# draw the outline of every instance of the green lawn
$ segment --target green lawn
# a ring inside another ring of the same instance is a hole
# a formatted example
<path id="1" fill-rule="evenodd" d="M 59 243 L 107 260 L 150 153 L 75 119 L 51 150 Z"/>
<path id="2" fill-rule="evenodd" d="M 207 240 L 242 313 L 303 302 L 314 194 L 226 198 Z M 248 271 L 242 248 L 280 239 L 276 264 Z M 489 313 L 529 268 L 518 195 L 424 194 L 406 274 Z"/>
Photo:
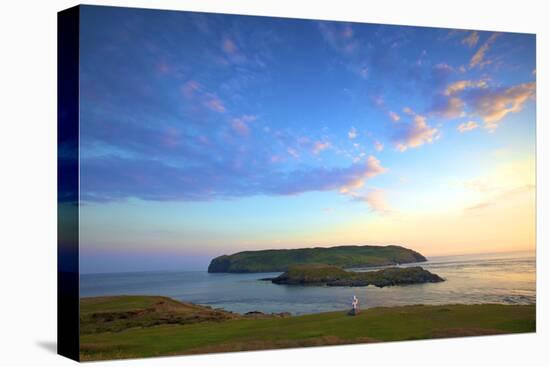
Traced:
<path id="1" fill-rule="evenodd" d="M 388 341 L 423 339 L 429 338 L 531 332 L 535 332 L 535 306 L 483 304 L 481 305 L 409 306 L 385 308 L 375 308 L 362 311 L 358 316 L 348 316 L 345 311 L 282 318 L 278 317 L 258 319 L 241 317 L 222 321 L 210 321 L 185 324 L 164 324 L 146 327 L 133 327 L 117 332 L 90 333 L 81 336 L 81 360 L 109 359 L 249 350 Z M 85 318 L 94 312 L 102 312 L 106 309 L 122 311 L 151 306 L 158 297 L 111 297 L 112 302 L 95 302 L 90 298 L 83 308 Z"/>

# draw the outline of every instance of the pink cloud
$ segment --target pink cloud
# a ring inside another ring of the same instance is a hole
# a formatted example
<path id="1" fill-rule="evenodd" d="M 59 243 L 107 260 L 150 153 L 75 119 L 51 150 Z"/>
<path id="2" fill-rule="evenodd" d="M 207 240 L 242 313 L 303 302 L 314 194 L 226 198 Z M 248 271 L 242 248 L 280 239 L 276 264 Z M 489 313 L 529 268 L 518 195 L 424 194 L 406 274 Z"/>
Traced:
<path id="1" fill-rule="evenodd" d="M 414 111 L 409 107 L 404 107 L 403 110 L 404 113 L 408 115 L 412 116 L 414 115 Z"/>
<path id="2" fill-rule="evenodd" d="M 481 68 L 486 65 L 491 63 L 491 60 L 486 60 L 485 57 L 486 54 L 492 44 L 500 35 L 499 33 L 493 33 L 489 38 L 478 50 L 472 57 L 470 61 L 470 68 L 473 68 L 477 66 Z"/>
<path id="3" fill-rule="evenodd" d="M 444 117 L 451 119 L 465 116 L 465 103 L 461 98 L 457 97 L 451 97 L 442 100 L 439 104 L 434 112 Z"/>
<path id="4" fill-rule="evenodd" d="M 393 210 L 387 199 L 385 190 L 380 189 L 372 189 L 365 195 L 356 195 L 352 198 L 355 200 L 367 203 L 372 211 L 381 214 L 390 214 Z"/>
<path id="5" fill-rule="evenodd" d="M 350 24 L 340 25 L 333 24 L 325 22 L 320 22 L 318 23 L 321 34 L 325 40 L 331 47 L 340 52 L 347 54 L 351 54 L 358 50 L 360 45 L 354 37 L 354 33 L 353 28 Z"/>
<path id="6" fill-rule="evenodd" d="M 205 106 L 214 111 L 219 112 L 221 113 L 226 111 L 226 109 L 223 103 L 218 97 L 212 96 L 206 101 Z"/>
<path id="7" fill-rule="evenodd" d="M 380 162 L 377 158 L 373 156 L 369 156 L 367 159 L 363 169 L 359 171 L 356 175 L 352 177 L 340 187 L 339 192 L 343 194 L 353 195 L 354 190 L 361 188 L 367 180 L 384 173 L 387 172 L 387 168 L 383 167 Z"/>
<path id="8" fill-rule="evenodd" d="M 476 115 L 482 119 L 486 129 L 493 131 L 497 128 L 500 121 L 508 114 L 518 112 L 522 110 L 524 105 L 535 96 L 536 88 L 535 82 L 524 83 L 509 87 L 505 87 L 493 88 L 488 85 L 487 80 L 472 81 L 470 80 L 461 80 L 448 85 L 443 92 L 436 98 L 432 112 L 448 118 L 453 118 L 462 117 L 467 115 L 472 116 Z M 460 132 L 469 131 L 464 129 L 467 125 L 462 125 Z M 473 128 L 472 123 L 468 126 Z"/>
<path id="9" fill-rule="evenodd" d="M 226 111 L 223 101 L 213 93 L 210 92 L 204 88 L 201 84 L 194 80 L 189 80 L 181 86 L 181 91 L 185 99 L 194 104 L 200 103 L 210 110 L 221 113 Z"/>
<path id="10" fill-rule="evenodd" d="M 530 99 L 534 97 L 536 86 L 534 82 L 529 83 L 525 83 L 501 90 L 485 93 L 480 93 L 472 96 L 472 103 L 474 111 L 484 119 L 486 129 L 493 130 L 498 126 L 498 122 L 508 114 L 521 111 L 525 103 Z"/>
<path id="11" fill-rule="evenodd" d="M 392 121 L 396 122 L 400 120 L 400 116 L 396 113 L 392 111 L 389 111 L 388 113 L 390 118 L 391 118 Z"/>
<path id="12" fill-rule="evenodd" d="M 232 126 L 233 130 L 242 136 L 248 136 L 250 132 L 250 130 L 248 126 L 243 122 L 237 119 L 235 119 L 234 121 L 233 119 Z"/>
<path id="13" fill-rule="evenodd" d="M 250 128 L 249 128 L 248 124 L 253 121 L 256 120 L 256 116 L 250 115 L 243 115 L 243 116 L 236 118 L 233 119 L 231 125 L 233 130 L 237 133 L 242 136 L 248 136 L 250 132 Z"/>
<path id="14" fill-rule="evenodd" d="M 469 47 L 473 47 L 478 43 L 479 39 L 479 35 L 477 31 L 472 31 L 467 37 L 462 40 L 462 43 L 468 45 Z"/>
<path id="15" fill-rule="evenodd" d="M 467 121 L 469 122 L 460 123 L 462 124 L 458 125 L 457 130 L 461 133 L 467 132 L 475 129 L 478 128 L 478 124 L 474 121 Z"/>
<path id="16" fill-rule="evenodd" d="M 222 172 L 217 161 L 207 167 L 195 167 L 187 165 L 179 165 L 167 164 L 155 159 L 139 159 L 108 156 L 95 158 L 88 160 L 85 181 L 88 186 L 84 188 L 85 200 L 94 201 L 115 201 L 130 197 L 137 197 L 146 200 L 164 200 L 199 201 L 220 198 L 241 197 L 261 194 L 266 195 L 294 195 L 314 191 L 338 191 L 347 195 L 370 179 L 387 171 L 375 157 L 371 156 L 366 162 L 343 167 L 309 167 L 305 166 L 289 171 L 282 171 L 278 169 L 270 169 L 270 156 L 265 156 L 268 160 L 257 163 L 243 159 L 248 151 L 238 148 L 226 161 Z M 252 185 L 242 185 L 243 180 L 255 183 Z M 93 187 L 98 193 L 90 191 L 89 187 Z M 288 153 L 298 154 L 289 148 Z M 109 180 L 100 179 L 109 176 Z M 147 176 L 142 174 L 148 172 Z"/>
<path id="17" fill-rule="evenodd" d="M 312 153 L 316 155 L 320 154 L 323 151 L 329 148 L 331 143 L 327 142 L 316 141 L 313 145 Z"/>
<path id="18" fill-rule="evenodd" d="M 222 48 L 224 52 L 231 55 L 236 53 L 237 51 L 237 47 L 235 43 L 229 38 L 224 38 L 222 42 Z"/>
<path id="19" fill-rule="evenodd" d="M 188 80 L 182 87 L 182 92 L 184 96 L 188 99 L 192 98 L 195 94 L 195 92 L 200 90 L 201 88 L 200 84 L 197 82 L 193 80 Z"/>
<path id="20" fill-rule="evenodd" d="M 430 126 L 427 122 L 424 116 L 416 114 L 411 108 L 406 107 L 406 113 L 412 116 L 412 122 L 405 124 L 401 124 L 396 128 L 398 129 L 394 137 L 394 143 L 397 150 L 403 152 L 410 148 L 415 148 L 431 142 L 438 138 L 438 129 Z"/>
<path id="21" fill-rule="evenodd" d="M 474 81 L 470 80 L 460 80 L 455 82 L 454 82 L 447 86 L 444 92 L 445 95 L 450 96 L 455 95 L 467 89 L 475 88 L 479 89 L 480 88 L 487 88 L 487 81 L 485 80 Z"/>

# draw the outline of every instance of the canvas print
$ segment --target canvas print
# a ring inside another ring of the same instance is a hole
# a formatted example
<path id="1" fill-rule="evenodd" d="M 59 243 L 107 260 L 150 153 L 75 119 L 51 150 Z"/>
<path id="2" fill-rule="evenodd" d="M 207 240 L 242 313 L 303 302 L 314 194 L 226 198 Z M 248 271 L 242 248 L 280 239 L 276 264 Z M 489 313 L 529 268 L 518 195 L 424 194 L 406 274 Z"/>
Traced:
<path id="1" fill-rule="evenodd" d="M 81 361 L 164 356 L 535 332 L 536 160 L 536 35 L 516 33 L 111 7 L 79 6 L 59 14 L 59 247 L 60 353 Z"/>

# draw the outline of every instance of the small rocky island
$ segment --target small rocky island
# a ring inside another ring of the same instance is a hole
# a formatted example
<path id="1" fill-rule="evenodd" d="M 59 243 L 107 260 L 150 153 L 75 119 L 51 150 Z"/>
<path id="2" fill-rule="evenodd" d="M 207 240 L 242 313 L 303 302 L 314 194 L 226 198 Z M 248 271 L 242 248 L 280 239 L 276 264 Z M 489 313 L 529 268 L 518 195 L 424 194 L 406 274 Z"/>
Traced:
<path id="1" fill-rule="evenodd" d="M 434 283 L 444 281 L 441 277 L 424 269 L 420 266 L 399 268 L 399 267 L 388 268 L 375 271 L 361 272 L 347 271 L 339 267 L 325 264 L 306 264 L 290 266 L 287 271 L 275 278 L 265 278 L 261 280 L 269 280 L 276 284 L 299 285 L 349 286 L 364 286 L 373 285 L 377 287 L 382 287 L 398 285 L 430 283 Z"/>

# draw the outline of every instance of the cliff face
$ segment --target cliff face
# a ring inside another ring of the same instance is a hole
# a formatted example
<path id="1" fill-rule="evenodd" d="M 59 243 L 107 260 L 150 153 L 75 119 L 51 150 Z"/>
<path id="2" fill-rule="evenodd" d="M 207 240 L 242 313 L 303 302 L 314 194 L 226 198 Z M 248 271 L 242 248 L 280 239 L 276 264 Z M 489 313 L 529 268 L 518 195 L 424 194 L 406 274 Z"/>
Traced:
<path id="1" fill-rule="evenodd" d="M 217 257 L 211 261 L 208 268 L 208 272 L 211 273 L 220 273 L 229 272 L 229 269 L 231 265 L 231 261 L 229 256 L 225 255 L 224 255 Z"/>
<path id="2" fill-rule="evenodd" d="M 340 246 L 323 248 L 319 247 L 313 248 L 248 251 L 216 257 L 211 262 L 208 269 L 208 273 L 224 273 L 285 272 L 289 266 L 300 264 L 310 264 L 319 263 L 337 266 L 343 268 L 354 268 L 380 266 L 421 262 L 426 261 L 426 257 L 415 251 L 399 246 Z"/>

